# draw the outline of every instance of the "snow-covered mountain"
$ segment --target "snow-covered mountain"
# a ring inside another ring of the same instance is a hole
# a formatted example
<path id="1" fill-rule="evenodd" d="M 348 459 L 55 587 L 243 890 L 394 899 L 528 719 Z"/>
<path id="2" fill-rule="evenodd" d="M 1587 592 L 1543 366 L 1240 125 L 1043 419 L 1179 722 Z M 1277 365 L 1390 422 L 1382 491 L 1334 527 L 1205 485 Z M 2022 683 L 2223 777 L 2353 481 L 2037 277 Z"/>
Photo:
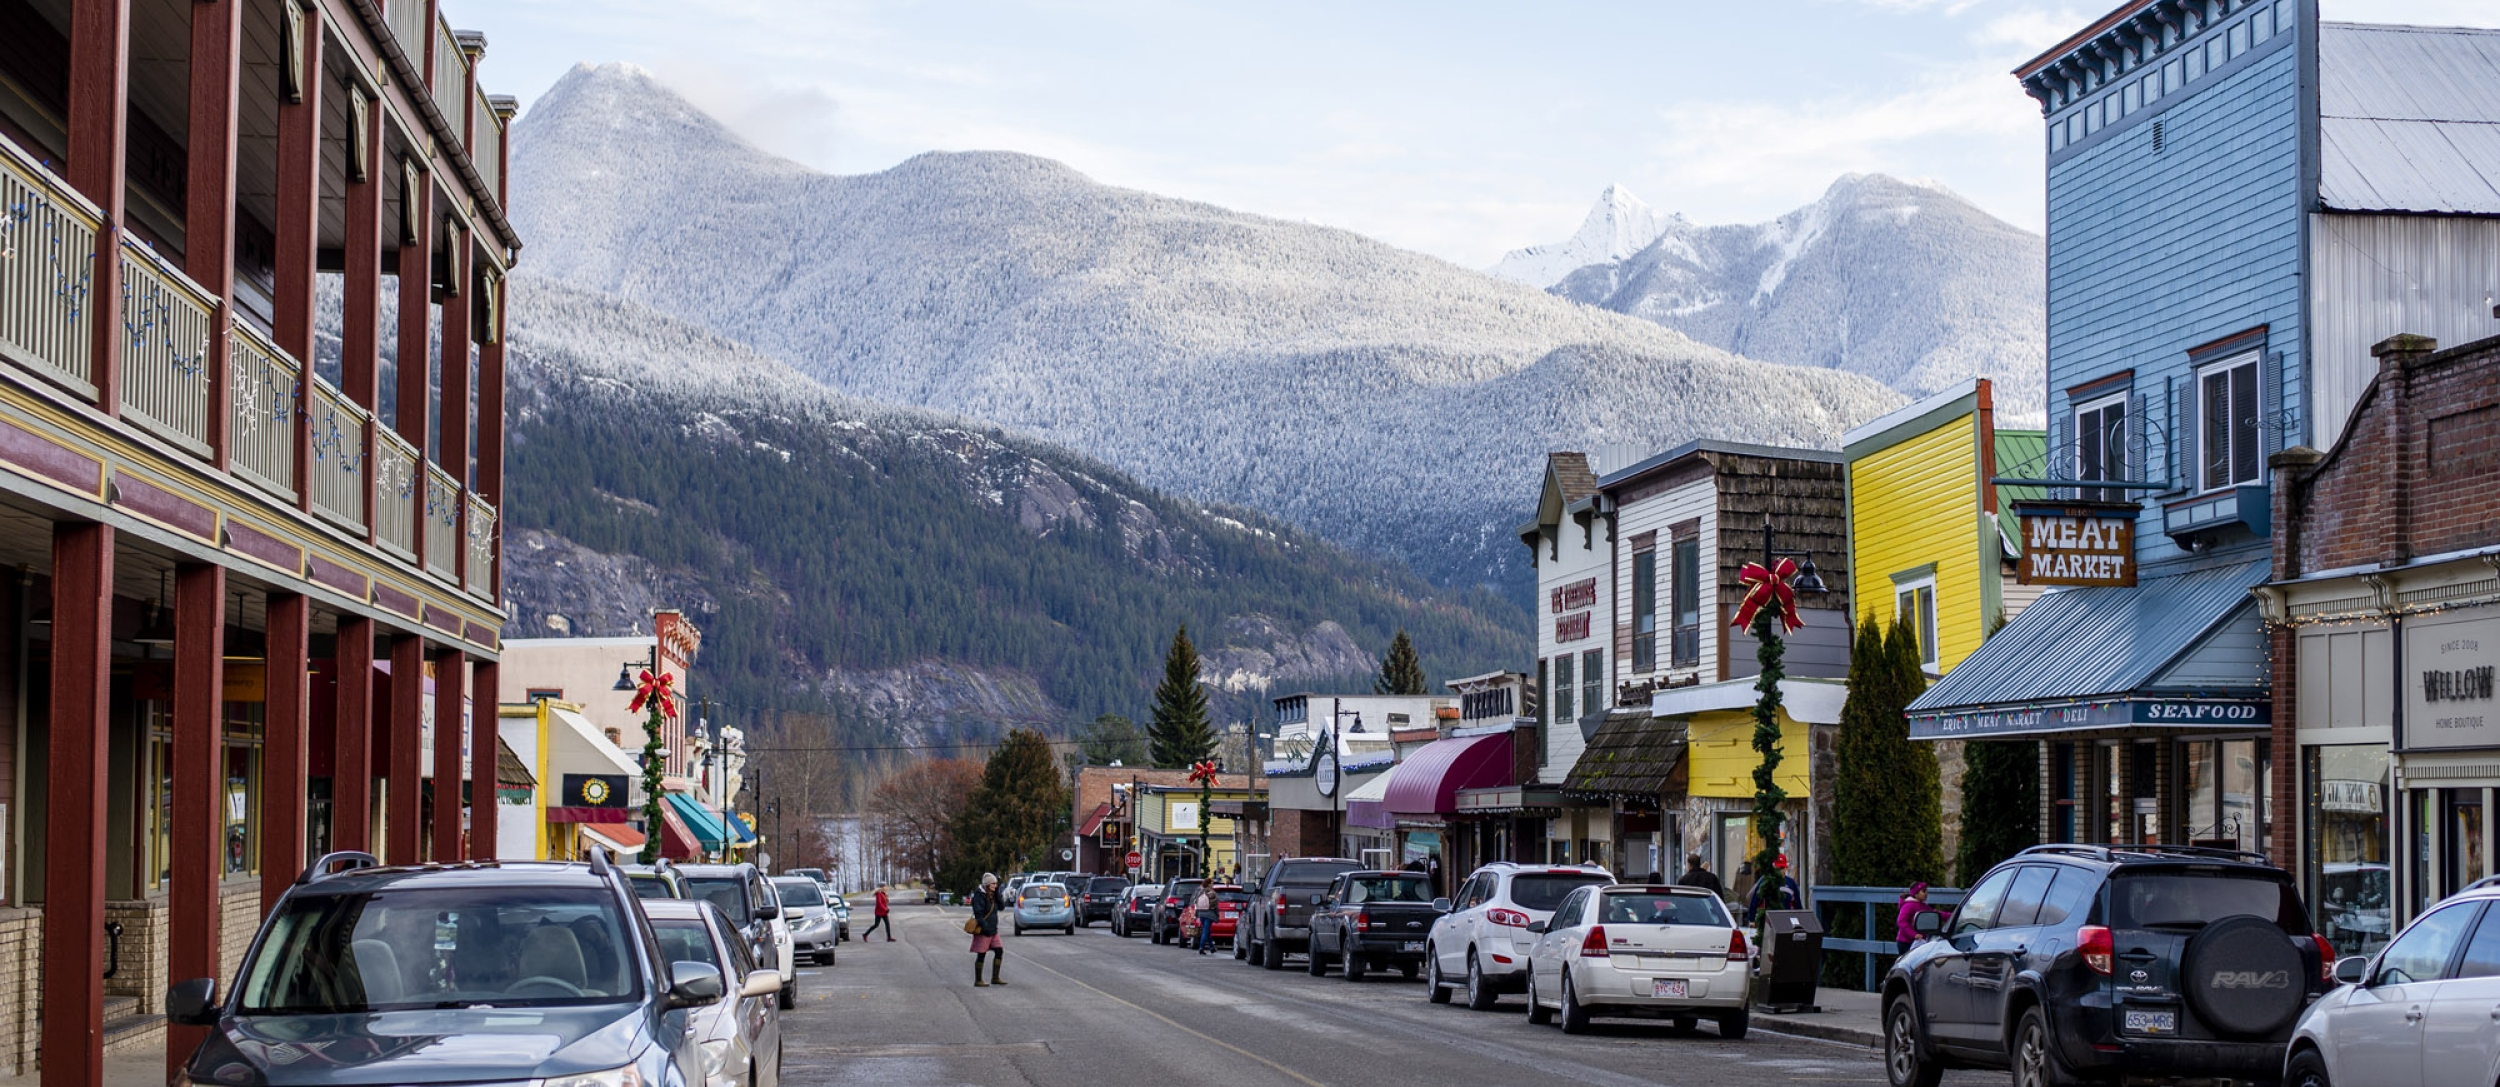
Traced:
<path id="1" fill-rule="evenodd" d="M 926 154 L 870 176 L 829 176 L 760 152 L 636 68 L 579 66 L 536 103 L 514 130 L 513 202 L 532 274 L 623 297 L 756 348 L 839 390 L 882 403 L 930 408 L 999 423 L 1099 457 L 1159 488 L 1266 511 L 1344 542 L 1402 557 L 1440 580 L 1512 582 L 1525 557 L 1511 533 L 1547 450 L 1624 442 L 1662 448 L 1699 436 L 1829 447 L 1843 429 L 1902 402 L 1879 382 L 1826 370 L 1767 367 L 1646 322 L 1570 302 L 1352 234 L 1101 185 L 1058 163 L 1009 152 Z"/>
<path id="2" fill-rule="evenodd" d="M 2045 264 L 2042 238 L 2001 221 L 1943 188 L 1853 173 L 1838 180 L 1813 204 L 1764 224 L 1704 226 L 1650 211 L 1618 185 L 1607 188 L 1572 241 L 1515 251 L 1491 271 L 1581 302 L 1652 321 L 1748 358 L 1864 374 L 1916 398 L 1984 375 L 1995 381 L 1997 406 L 2015 418 L 2039 416 L 2045 404 Z M 1628 254 L 1582 259 L 1585 254 L 1615 253 L 1636 238 Z"/>

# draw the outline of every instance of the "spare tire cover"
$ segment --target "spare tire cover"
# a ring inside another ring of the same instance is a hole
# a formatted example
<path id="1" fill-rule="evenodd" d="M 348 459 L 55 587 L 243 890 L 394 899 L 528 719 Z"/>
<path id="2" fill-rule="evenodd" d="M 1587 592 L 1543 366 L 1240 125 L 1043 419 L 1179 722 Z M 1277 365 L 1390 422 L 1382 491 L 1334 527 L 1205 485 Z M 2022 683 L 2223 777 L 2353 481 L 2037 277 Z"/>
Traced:
<path id="1" fill-rule="evenodd" d="M 2303 956 L 2284 931 L 2271 920 L 2250 915 L 2237 915 L 2216 921 L 2195 934 L 2186 946 L 2182 971 L 2186 998 L 2207 1026 L 2218 1033 L 2237 1036 L 2265 1036 L 2290 1022 L 2306 1000 Z"/>

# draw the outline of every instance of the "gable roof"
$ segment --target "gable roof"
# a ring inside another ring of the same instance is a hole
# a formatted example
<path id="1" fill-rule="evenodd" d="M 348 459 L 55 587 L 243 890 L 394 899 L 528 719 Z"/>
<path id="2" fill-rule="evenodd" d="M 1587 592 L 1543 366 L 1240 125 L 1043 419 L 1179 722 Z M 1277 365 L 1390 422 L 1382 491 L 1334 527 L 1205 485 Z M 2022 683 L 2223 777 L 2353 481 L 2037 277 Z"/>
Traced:
<path id="1" fill-rule="evenodd" d="M 2500 31 L 2424 27 L 2326 23 L 2319 34 L 2320 199 L 2327 208 L 2344 211 L 2500 215 Z"/>

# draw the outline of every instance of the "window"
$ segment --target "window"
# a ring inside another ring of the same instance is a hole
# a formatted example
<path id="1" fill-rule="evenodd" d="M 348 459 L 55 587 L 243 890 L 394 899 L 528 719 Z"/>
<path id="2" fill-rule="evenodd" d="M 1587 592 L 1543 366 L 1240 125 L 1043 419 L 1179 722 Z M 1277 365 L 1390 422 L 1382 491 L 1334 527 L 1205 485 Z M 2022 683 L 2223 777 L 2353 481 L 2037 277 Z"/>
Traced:
<path id="1" fill-rule="evenodd" d="M 541 700 L 562 700 L 564 692 L 562 688 L 550 688 L 534 687 L 528 689 L 524 701 L 533 702 Z"/>
<path id="2" fill-rule="evenodd" d="M 2455 976 L 2462 978 L 2471 978 L 2500 976 L 2500 910 L 2487 909 L 2467 946 Z"/>
<path id="3" fill-rule="evenodd" d="M 2128 480 L 2134 451 L 2129 448 L 2127 397 L 2120 395 L 2092 401 L 2078 408 L 2075 415 L 2076 461 L 2079 480 Z M 2081 496 L 2088 501 L 2123 501 L 2127 492 L 2112 489 L 2086 488 Z"/>
<path id="4" fill-rule="evenodd" d="M 1555 724 L 1557 728 L 1576 719 L 1574 696 L 1575 692 L 1574 659 L 1570 653 L 1564 653 L 1553 658 Z"/>
<path id="5" fill-rule="evenodd" d="M 2142 107 L 2144 101 L 2142 97 L 2142 85 L 2138 83 L 2130 83 L 2124 90 L 2124 111 L 2131 113 Z"/>
<path id="6" fill-rule="evenodd" d="M 1935 602 L 1935 582 L 1931 573 L 1911 580 L 1896 574 L 1896 621 L 1908 621 L 1917 640 L 1922 665 L 1932 672 L 1938 663 Z"/>
<path id="7" fill-rule="evenodd" d="M 1656 666 L 1656 632 L 1657 626 L 1655 548 L 1636 552 L 1633 556 L 1631 593 L 1632 605 L 1632 670 L 1637 673 L 1651 672 Z"/>
<path id="8" fill-rule="evenodd" d="M 1955 911 L 1950 933 L 1955 934 L 1985 929 L 1989 927 L 1998 908 L 2005 898 L 2020 868 L 2010 868 L 1997 871 L 1983 880 L 1966 898 L 1962 906 Z"/>
<path id="9" fill-rule="evenodd" d="M 1700 655 L 1699 542 L 1696 537 L 1674 541 L 1671 561 L 1672 565 L 1674 613 L 1672 663 L 1676 666 L 1698 666 Z"/>
<path id="10" fill-rule="evenodd" d="M 2165 64 L 2162 73 L 2164 94 L 2175 92 L 2185 84 L 2184 61 L 2174 59 Z"/>
<path id="11" fill-rule="evenodd" d="M 2208 491 L 2257 481 L 2260 465 L 2258 445 L 2257 356 L 2249 353 L 2198 371 L 2199 429 L 2198 440 L 2202 445 L 2199 478 L 2200 489 Z"/>
<path id="12" fill-rule="evenodd" d="M 2097 876 L 2079 869 L 2063 869 L 2058 871 L 2055 882 L 2040 907 L 2034 923 L 2040 925 L 2057 925 L 2078 914 L 2089 915 L 2100 880 Z"/>
<path id="13" fill-rule="evenodd" d="M 1606 706 L 1602 691 L 1604 680 L 1604 650 L 1588 650 L 1583 653 L 1581 663 L 1582 685 L 1581 711 L 1584 715 L 1597 713 Z"/>
<path id="14" fill-rule="evenodd" d="M 2449 962 L 2481 910 L 2482 902 L 2468 901 L 2434 911 L 2406 930 L 2382 955 L 2372 985 L 2406 984 L 2439 980 L 2447 976 Z"/>
<path id="15" fill-rule="evenodd" d="M 1991 927 L 2029 926 L 2037 923 L 2042 905 L 2048 897 L 2051 884 L 2057 874 L 2057 869 L 2037 865 L 2021 868 Z"/>

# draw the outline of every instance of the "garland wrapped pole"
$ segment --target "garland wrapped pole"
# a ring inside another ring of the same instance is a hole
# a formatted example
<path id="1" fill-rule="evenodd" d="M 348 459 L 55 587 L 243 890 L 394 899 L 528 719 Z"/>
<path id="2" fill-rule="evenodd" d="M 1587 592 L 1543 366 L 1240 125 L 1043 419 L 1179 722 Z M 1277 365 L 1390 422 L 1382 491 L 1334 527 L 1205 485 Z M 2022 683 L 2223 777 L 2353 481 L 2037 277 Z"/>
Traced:
<path id="1" fill-rule="evenodd" d="M 646 710 L 646 743 L 643 756 L 643 783 L 647 796 L 643 814 L 647 834 L 638 860 L 643 864 L 654 864 L 660 859 L 662 847 L 664 790 L 663 781 L 664 759 L 663 722 L 677 716 L 672 677 L 664 673 L 657 675 L 646 669 L 639 674 L 636 695 L 629 705 L 629 711 Z"/>
<path id="2" fill-rule="evenodd" d="M 1201 877 L 1209 880 L 1212 886 L 1213 858 L 1211 838 L 1211 799 L 1212 787 L 1217 775 L 1217 764 L 1211 760 L 1200 760 L 1189 769 L 1189 780 L 1199 785 L 1198 817 L 1201 840 Z"/>
<path id="3" fill-rule="evenodd" d="M 1756 889 L 1762 902 L 1753 923 L 1757 954 L 1768 946 L 1769 914 L 1779 907 L 1786 877 L 1777 864 L 1783 853 L 1785 815 L 1781 807 L 1787 798 L 1776 777 L 1783 758 L 1781 724 L 1784 637 L 1805 627 L 1796 599 L 1799 592 L 1819 594 L 1824 589 L 1809 557 L 1803 565 L 1774 551 L 1771 520 L 1766 512 L 1763 528 L 1763 560 L 1743 565 L 1738 577 L 1746 592 L 1731 625 L 1750 632 L 1758 639 L 1755 725 L 1751 744 L 1760 757 L 1753 774 L 1756 791 L 1752 821 L 1761 846 L 1752 858 Z"/>

